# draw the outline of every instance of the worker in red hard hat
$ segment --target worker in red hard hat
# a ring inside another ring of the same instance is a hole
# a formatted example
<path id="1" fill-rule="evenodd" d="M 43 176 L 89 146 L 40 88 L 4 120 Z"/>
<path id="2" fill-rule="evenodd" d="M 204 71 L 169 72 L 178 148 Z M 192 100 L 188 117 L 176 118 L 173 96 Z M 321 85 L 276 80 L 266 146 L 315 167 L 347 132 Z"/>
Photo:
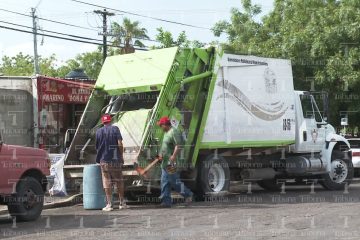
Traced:
<path id="1" fill-rule="evenodd" d="M 165 133 L 163 139 L 159 155 L 160 159 L 162 160 L 161 165 L 162 172 L 161 179 L 161 197 L 162 202 L 161 207 L 171 207 L 171 190 L 172 188 L 179 193 L 185 198 L 185 202 L 188 203 L 192 202 L 192 198 L 193 194 L 190 189 L 188 189 L 180 179 L 179 173 L 176 170 L 176 163 L 183 145 L 183 140 L 181 134 L 179 130 L 172 126 L 170 119 L 166 115 L 157 122 L 158 127 L 159 125 Z"/>
<path id="2" fill-rule="evenodd" d="M 111 122 L 111 116 L 108 114 L 104 114 L 101 119 L 104 126 L 96 130 L 96 147 L 97 153 L 96 162 L 100 164 L 101 168 L 103 186 L 105 191 L 107 204 L 103 209 L 103 211 L 112 211 L 112 185 L 116 184 L 119 196 L 120 204 L 119 209 L 129 208 L 128 207 L 125 202 L 124 197 L 124 185 L 122 173 L 122 166 L 124 162 L 123 157 L 123 150 L 122 137 L 120 131 L 118 127 L 110 124 Z"/>
<path id="3" fill-rule="evenodd" d="M 102 117 L 102 122 L 103 124 L 107 124 L 111 122 L 112 118 L 111 119 L 111 115 L 108 114 L 104 114 Z"/>

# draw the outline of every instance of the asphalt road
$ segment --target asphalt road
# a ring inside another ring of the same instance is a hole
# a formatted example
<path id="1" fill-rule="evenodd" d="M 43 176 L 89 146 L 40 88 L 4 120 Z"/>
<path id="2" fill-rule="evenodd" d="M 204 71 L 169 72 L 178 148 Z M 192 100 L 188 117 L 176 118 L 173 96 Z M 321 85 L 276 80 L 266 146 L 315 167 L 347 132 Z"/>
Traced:
<path id="1" fill-rule="evenodd" d="M 45 210 L 38 222 L 16 223 L 6 215 L 0 216 L 0 238 L 7 239 L 107 239 L 216 239 L 317 239 L 360 239 L 360 183 L 351 185 L 347 192 L 339 191 L 334 192 L 323 190 L 319 185 L 312 189 L 310 185 L 287 187 L 283 193 L 277 192 L 268 192 L 253 186 L 251 193 L 247 193 L 247 186 L 232 185 L 232 194 L 216 198 L 209 198 L 203 202 L 196 202 L 187 207 L 179 203 L 170 209 L 159 209 L 156 204 L 149 203 L 135 204 L 129 210 L 116 210 L 110 213 L 94 210 L 83 210 L 81 205 L 77 206 Z M 158 199 L 142 198 L 148 201 L 155 201 Z"/>

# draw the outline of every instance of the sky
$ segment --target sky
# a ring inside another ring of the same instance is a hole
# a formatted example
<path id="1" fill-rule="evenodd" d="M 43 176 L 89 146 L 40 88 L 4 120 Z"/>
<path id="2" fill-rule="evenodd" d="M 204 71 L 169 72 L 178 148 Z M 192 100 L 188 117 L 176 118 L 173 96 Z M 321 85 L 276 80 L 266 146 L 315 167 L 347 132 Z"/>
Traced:
<path id="1" fill-rule="evenodd" d="M 230 10 L 232 7 L 241 8 L 241 0 L 183 0 L 179 1 L 159 0 L 138 0 L 134 1 L 116 0 L 82 0 L 82 1 L 115 9 L 131 12 L 143 15 L 175 21 L 207 28 L 211 28 L 214 24 L 220 20 L 228 20 L 230 17 Z M 39 20 L 39 25 L 42 29 L 98 39 L 103 39 L 98 33 L 101 29 L 102 23 L 101 17 L 93 13 L 94 10 L 101 10 L 101 8 L 86 5 L 68 0 L 54 1 L 56 0 L 0 0 L 0 8 L 25 14 L 30 14 L 31 8 L 36 7 L 38 16 L 44 18 L 85 27 L 90 29 L 82 29 Z M 167 23 L 141 17 L 115 12 L 117 14 L 109 18 L 109 23 L 113 21 L 122 22 L 123 17 L 128 17 L 133 21 L 137 20 L 141 22 L 141 26 L 148 30 L 148 34 L 151 39 L 155 39 L 156 31 L 158 27 L 168 30 L 176 36 L 182 31 L 185 31 L 190 40 L 197 40 L 203 42 L 210 42 L 214 40 L 225 41 L 227 36 L 216 38 L 209 29 L 201 29 Z M 89 44 L 73 42 L 46 37 L 38 36 L 38 53 L 44 57 L 55 53 L 60 65 L 70 58 L 74 58 L 77 54 L 89 51 L 95 50 L 97 46 Z M 20 52 L 27 54 L 33 55 L 33 34 L 11 31 L 0 28 L 0 60 L 4 55 L 13 56 Z M 4 21 L 28 26 L 32 26 L 32 19 L 28 17 L 0 11 L 0 26 L 5 26 L 30 30 L 25 28 L 14 26 L 1 22 Z M 253 0 L 253 3 L 259 4 L 262 8 L 264 14 L 268 13 L 273 8 L 273 0 Z M 154 42 L 143 42 L 148 46 L 154 45 Z"/>

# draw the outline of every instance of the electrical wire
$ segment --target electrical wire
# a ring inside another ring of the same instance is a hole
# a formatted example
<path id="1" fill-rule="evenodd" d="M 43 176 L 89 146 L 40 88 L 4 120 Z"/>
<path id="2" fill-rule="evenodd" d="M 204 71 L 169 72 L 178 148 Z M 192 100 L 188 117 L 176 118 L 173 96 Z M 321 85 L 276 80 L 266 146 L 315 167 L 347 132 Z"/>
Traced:
<path id="1" fill-rule="evenodd" d="M 131 12 L 120 10 L 103 6 L 85 2 L 77 0 L 71 0 L 71 1 L 87 5 L 95 7 L 108 9 L 110 10 L 119 12 L 127 14 L 141 17 L 164 22 L 169 23 L 185 26 L 190 27 L 196 28 L 200 29 L 211 30 L 211 28 L 203 27 L 190 24 L 187 24 L 179 22 L 169 20 L 153 17 L 148 16 Z"/>
<path id="2" fill-rule="evenodd" d="M 85 12 L 87 24 L 91 27 L 94 28 L 100 29 L 103 27 L 99 27 L 99 25 L 96 19 L 95 19 L 97 26 L 93 26 L 89 21 L 89 17 L 88 14 L 92 14 L 94 12 Z"/>
<path id="3" fill-rule="evenodd" d="M 88 40 L 98 41 L 102 41 L 101 39 L 97 39 L 91 38 L 75 35 L 69 34 L 53 31 L 42 29 L 41 28 L 38 30 L 45 32 L 57 34 L 66 36 L 70 37 L 83 39 Z M 16 26 L 21 27 L 32 29 L 34 27 L 18 24 L 9 22 L 0 20 L 1 24 L 2 23 L 8 24 Z"/>
<path id="4" fill-rule="evenodd" d="M 98 30 L 94 29 L 77 25 L 72 24 L 63 22 L 61 22 L 54 20 L 49 19 L 40 17 L 36 17 L 41 20 L 50 22 L 64 25 L 78 28 L 87 30 L 96 31 Z M 3 11 L 11 13 L 28 17 L 33 17 L 30 15 L 13 11 L 1 8 L 0 7 L 0 11 Z"/>
<path id="5" fill-rule="evenodd" d="M 75 25 L 63 22 L 56 21 L 40 17 L 37 17 L 37 19 L 41 19 L 42 20 L 51 22 L 68 26 L 75 27 L 83 29 L 90 30 L 98 32 L 98 30 L 91 28 Z M 0 11 L 3 11 L 19 15 L 29 17 L 33 17 L 30 15 L 13 11 L 5 9 L 0 8 Z M 149 39 L 143 38 L 131 37 L 134 39 L 142 40 L 146 41 L 155 42 L 160 42 L 158 41 L 153 39 Z M 48 31 L 49 33 L 49 30 Z"/>
<path id="6" fill-rule="evenodd" d="M 76 39 L 64 37 L 59 36 L 49 35 L 50 34 L 37 33 L 37 35 L 54 38 L 71 41 L 83 43 L 93 44 L 96 45 L 103 46 L 103 44 L 101 43 L 88 41 Z M 14 28 L 1 25 L 0 24 L 0 28 L 6 29 L 9 30 L 21 32 L 25 33 L 34 34 L 32 31 L 30 31 Z M 134 49 L 139 50 L 146 51 L 149 49 L 144 48 L 140 48 L 134 47 Z M 123 47 L 124 46 L 107 45 L 110 47 L 119 48 Z"/>

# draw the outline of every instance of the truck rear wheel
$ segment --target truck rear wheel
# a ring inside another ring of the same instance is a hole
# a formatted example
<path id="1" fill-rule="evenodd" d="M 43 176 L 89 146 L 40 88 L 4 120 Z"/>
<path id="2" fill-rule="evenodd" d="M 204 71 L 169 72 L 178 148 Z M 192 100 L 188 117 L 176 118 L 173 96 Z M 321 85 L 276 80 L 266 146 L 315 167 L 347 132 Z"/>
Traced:
<path id="1" fill-rule="evenodd" d="M 204 195 L 213 193 L 217 193 L 229 190 L 230 182 L 230 172 L 228 164 L 225 159 L 220 156 L 214 157 L 216 156 L 212 155 L 210 157 L 201 162 L 199 172 L 199 177 L 198 181 L 200 186 L 198 187 L 201 189 L 201 193 Z"/>
<path id="2" fill-rule="evenodd" d="M 34 178 L 30 177 L 26 177 L 19 180 L 16 187 L 16 193 L 12 195 L 12 196 L 8 203 L 8 209 L 11 216 L 16 217 L 16 220 L 23 221 L 30 221 L 35 220 L 39 217 L 41 213 L 43 208 L 44 198 L 44 193 L 41 184 Z"/>
<path id="3" fill-rule="evenodd" d="M 329 173 L 322 176 L 322 181 L 321 179 L 320 183 L 325 189 L 332 190 L 342 190 L 344 189 L 346 184 L 350 184 L 351 181 L 354 175 L 354 170 L 353 165 L 351 159 L 347 159 L 345 156 L 346 153 L 339 151 L 334 151 L 332 155 L 331 168 L 330 172 Z"/>

